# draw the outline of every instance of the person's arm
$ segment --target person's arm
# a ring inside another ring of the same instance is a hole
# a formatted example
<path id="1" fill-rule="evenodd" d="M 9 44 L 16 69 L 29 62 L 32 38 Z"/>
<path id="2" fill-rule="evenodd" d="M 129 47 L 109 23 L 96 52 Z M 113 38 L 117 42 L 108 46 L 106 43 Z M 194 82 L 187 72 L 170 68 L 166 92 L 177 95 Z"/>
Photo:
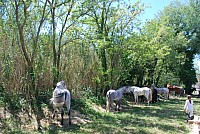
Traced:
<path id="1" fill-rule="evenodd" d="M 187 99 L 185 102 L 184 108 L 184 112 L 186 112 L 187 103 Z"/>

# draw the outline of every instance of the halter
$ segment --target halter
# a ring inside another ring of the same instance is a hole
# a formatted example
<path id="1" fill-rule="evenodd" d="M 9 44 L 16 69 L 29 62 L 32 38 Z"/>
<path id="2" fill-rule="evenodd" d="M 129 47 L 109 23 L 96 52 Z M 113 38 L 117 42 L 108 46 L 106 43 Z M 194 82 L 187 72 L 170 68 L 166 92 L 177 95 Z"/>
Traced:
<path id="1" fill-rule="evenodd" d="M 54 97 L 54 98 L 58 98 L 62 97 L 65 93 L 61 93 L 55 96 Z M 66 95 L 65 94 L 65 96 L 66 96 Z"/>

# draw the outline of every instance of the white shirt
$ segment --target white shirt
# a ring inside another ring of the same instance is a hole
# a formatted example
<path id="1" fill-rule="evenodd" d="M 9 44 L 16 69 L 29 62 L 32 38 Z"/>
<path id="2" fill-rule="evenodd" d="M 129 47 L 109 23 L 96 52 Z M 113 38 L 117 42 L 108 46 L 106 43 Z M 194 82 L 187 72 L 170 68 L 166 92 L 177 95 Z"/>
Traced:
<path id="1" fill-rule="evenodd" d="M 186 100 L 185 102 L 184 109 L 186 110 L 186 114 L 187 113 L 191 116 L 189 117 L 193 116 L 193 101 L 192 99 L 190 104 L 189 100 Z"/>

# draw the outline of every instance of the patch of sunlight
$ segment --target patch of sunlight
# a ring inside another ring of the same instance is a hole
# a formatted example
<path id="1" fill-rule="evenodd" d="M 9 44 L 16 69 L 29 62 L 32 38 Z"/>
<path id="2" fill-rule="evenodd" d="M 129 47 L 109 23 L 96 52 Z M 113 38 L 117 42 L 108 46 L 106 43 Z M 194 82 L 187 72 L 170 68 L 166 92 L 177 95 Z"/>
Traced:
<path id="1" fill-rule="evenodd" d="M 98 112 L 106 112 L 106 109 L 100 106 L 95 104 L 96 103 L 92 103 L 91 105 L 94 110 Z"/>

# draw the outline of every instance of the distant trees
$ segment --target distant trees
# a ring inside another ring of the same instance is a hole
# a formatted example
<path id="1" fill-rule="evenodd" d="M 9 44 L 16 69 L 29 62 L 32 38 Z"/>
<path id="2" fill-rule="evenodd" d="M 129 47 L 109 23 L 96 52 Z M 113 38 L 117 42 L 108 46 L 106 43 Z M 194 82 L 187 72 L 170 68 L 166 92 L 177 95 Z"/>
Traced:
<path id="1" fill-rule="evenodd" d="M 196 82 L 195 71 L 193 67 L 193 61 L 194 55 L 199 53 L 200 30 L 199 25 L 199 2 L 192 0 L 187 4 L 184 5 L 178 2 L 173 3 L 162 11 L 158 17 L 145 23 L 141 28 L 138 18 L 146 7 L 140 1 L 132 2 L 112 0 L 100 0 L 96 1 L 92 0 L 73 0 L 69 1 L 41 0 L 29 1 L 19 0 L 1 2 L 0 9 L 0 43 L 2 47 L 0 49 L 0 64 L 1 74 L 0 83 L 5 89 L 17 93 L 28 95 L 27 99 L 32 97 L 36 99 L 43 92 L 51 91 L 56 82 L 62 79 L 66 81 L 68 87 L 74 94 L 78 94 L 78 91 L 85 91 L 89 89 L 97 95 L 105 94 L 108 89 L 112 88 L 116 88 L 123 85 L 135 85 L 142 86 L 154 83 L 160 86 L 164 86 L 168 83 L 185 85 L 187 93 L 190 93 L 190 88 L 191 84 Z"/>
<path id="2" fill-rule="evenodd" d="M 182 42 L 177 42 L 179 47 L 175 49 L 178 53 L 182 53 L 185 57 L 181 60 L 183 61 L 178 72 L 178 75 L 181 81 L 185 86 L 187 94 L 191 94 L 190 90 L 191 88 L 192 83 L 196 83 L 197 80 L 193 63 L 194 55 L 200 52 L 199 42 L 200 44 L 200 29 L 199 24 L 200 22 L 198 18 L 200 17 L 200 2 L 195 0 L 189 0 L 187 4 L 184 5 L 177 1 L 173 3 L 164 10 L 162 15 L 167 16 L 168 16 L 168 25 L 173 28 L 173 29 L 175 36 L 179 35 L 180 34 L 184 35 L 185 40 L 187 40 L 187 42 L 185 42 L 185 45 L 182 45 Z"/>

